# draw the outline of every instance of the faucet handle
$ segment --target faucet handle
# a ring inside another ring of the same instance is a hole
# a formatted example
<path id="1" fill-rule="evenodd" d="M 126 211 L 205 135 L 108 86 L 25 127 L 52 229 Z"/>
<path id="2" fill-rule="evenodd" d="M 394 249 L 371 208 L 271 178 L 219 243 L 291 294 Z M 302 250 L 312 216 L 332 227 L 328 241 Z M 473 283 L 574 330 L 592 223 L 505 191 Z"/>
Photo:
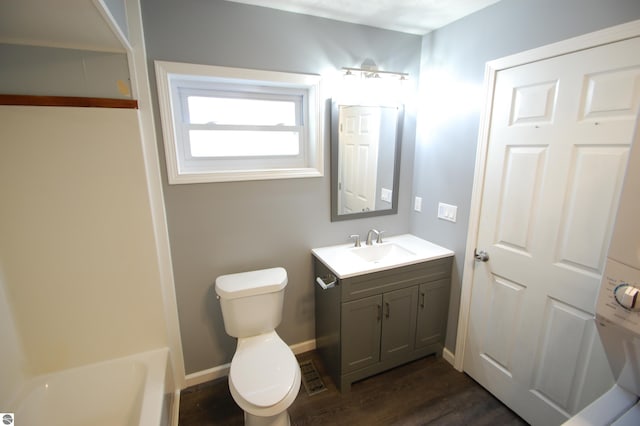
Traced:
<path id="1" fill-rule="evenodd" d="M 353 234 L 352 236 L 351 234 L 349 238 L 354 239 L 355 239 L 354 246 L 355 247 L 361 247 L 361 243 L 360 236 L 357 234 Z"/>
<path id="2" fill-rule="evenodd" d="M 382 239 L 382 234 L 386 231 L 378 231 L 377 239 L 376 242 L 377 244 L 381 244 L 383 242 Z"/>

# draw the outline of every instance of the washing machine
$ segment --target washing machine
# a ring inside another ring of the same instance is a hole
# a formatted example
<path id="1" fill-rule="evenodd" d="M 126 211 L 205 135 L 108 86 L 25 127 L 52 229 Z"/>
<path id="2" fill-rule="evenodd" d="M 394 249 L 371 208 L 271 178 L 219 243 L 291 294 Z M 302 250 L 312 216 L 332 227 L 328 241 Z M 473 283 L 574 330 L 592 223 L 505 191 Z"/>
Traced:
<path id="1" fill-rule="evenodd" d="M 615 385 L 607 392 L 565 423 L 564 426 L 608 425 L 623 426 L 640 426 L 640 139 L 637 131 L 631 151 L 611 242 L 596 305 L 596 326 L 616 381 Z"/>

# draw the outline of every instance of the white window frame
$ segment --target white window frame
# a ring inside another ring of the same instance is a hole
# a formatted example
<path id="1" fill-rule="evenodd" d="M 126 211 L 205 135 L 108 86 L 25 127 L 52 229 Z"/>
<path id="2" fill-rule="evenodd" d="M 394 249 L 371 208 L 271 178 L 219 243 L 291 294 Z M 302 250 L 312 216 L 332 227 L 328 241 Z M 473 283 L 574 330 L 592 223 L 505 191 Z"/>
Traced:
<path id="1" fill-rule="evenodd" d="M 278 72 L 161 61 L 155 61 L 156 76 L 169 184 L 180 184 L 313 177 L 320 177 L 324 175 L 323 140 L 321 133 L 320 76 L 316 75 Z M 300 155 L 289 157 L 270 157 L 196 158 L 191 157 L 188 135 L 182 122 L 184 115 L 184 104 L 180 98 L 181 91 L 205 91 L 208 87 L 218 91 L 226 86 L 237 89 L 250 91 L 258 89 L 275 96 L 292 92 L 302 94 L 303 121 Z"/>

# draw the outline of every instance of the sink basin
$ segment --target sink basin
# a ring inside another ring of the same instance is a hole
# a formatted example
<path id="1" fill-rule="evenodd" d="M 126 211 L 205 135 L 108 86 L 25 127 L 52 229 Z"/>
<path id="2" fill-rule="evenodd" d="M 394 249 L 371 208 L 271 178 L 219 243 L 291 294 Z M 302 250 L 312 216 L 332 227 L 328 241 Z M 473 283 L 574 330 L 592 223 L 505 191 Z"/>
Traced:
<path id="1" fill-rule="evenodd" d="M 334 273 L 336 277 L 341 279 L 404 266 L 455 255 L 453 251 L 417 237 L 410 234 L 405 234 L 396 236 L 386 237 L 384 242 L 380 244 L 374 244 L 369 246 L 355 247 L 351 244 L 343 244 L 312 249 L 313 255 L 322 262 Z"/>
<path id="2" fill-rule="evenodd" d="M 374 244 L 369 246 L 355 247 L 351 249 L 351 252 L 366 262 L 371 262 L 375 263 L 385 261 L 394 260 L 401 261 L 415 255 L 413 252 L 393 243 L 383 243 L 381 244 Z"/>

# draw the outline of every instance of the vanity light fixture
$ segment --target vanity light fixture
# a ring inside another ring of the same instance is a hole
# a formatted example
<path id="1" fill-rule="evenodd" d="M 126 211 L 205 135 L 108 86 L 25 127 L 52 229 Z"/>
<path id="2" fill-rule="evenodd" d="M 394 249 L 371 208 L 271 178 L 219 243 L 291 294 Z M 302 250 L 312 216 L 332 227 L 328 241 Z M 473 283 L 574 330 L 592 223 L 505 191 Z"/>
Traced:
<path id="1" fill-rule="evenodd" d="M 409 74 L 404 72 L 386 71 L 379 70 L 375 62 L 370 59 L 366 59 L 362 64 L 360 68 L 354 67 L 343 67 L 344 77 L 348 79 L 359 76 L 361 78 L 369 79 L 370 78 L 379 78 L 394 77 L 401 81 L 405 81 L 408 80 Z"/>

